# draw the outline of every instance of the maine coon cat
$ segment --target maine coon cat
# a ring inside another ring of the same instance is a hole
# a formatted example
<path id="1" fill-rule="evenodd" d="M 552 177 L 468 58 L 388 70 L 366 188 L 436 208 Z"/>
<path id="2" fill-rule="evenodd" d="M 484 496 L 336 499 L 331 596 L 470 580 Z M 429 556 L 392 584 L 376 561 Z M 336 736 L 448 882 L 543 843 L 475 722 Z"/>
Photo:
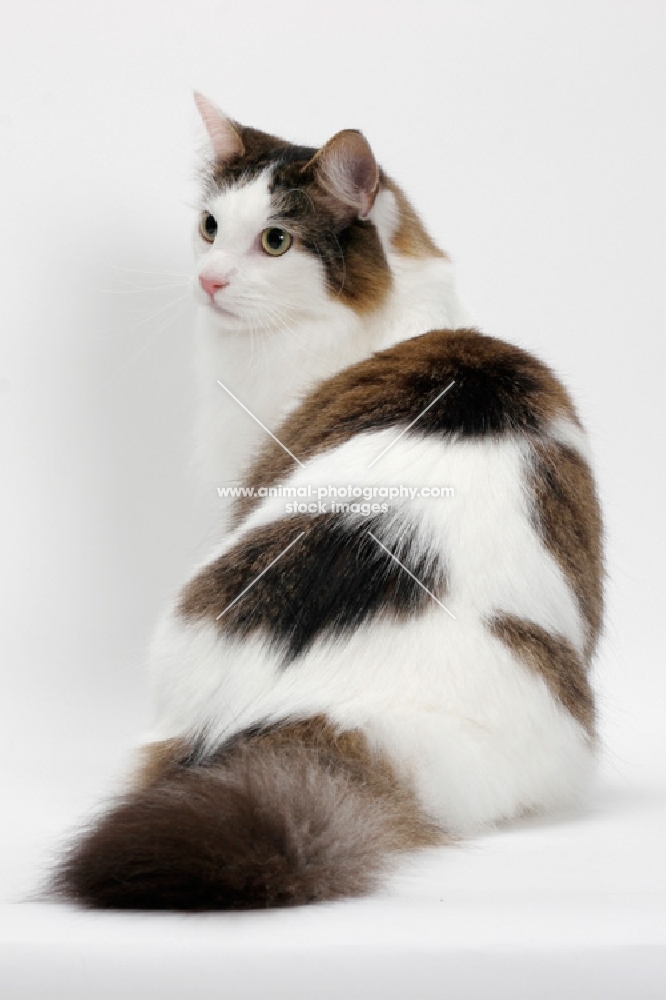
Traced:
<path id="1" fill-rule="evenodd" d="M 584 432 L 566 390 L 546 366 L 523 350 L 474 330 L 456 296 L 450 261 L 435 245 L 398 186 L 378 166 L 366 139 L 357 131 L 341 131 L 320 148 L 301 147 L 231 121 L 200 95 L 197 103 L 211 142 L 197 227 L 198 348 L 209 481 L 244 486 L 226 512 L 226 534 L 174 600 L 157 629 L 150 656 L 158 719 L 134 787 L 79 839 L 60 866 L 56 887 L 68 898 L 96 907 L 203 909 L 277 906 L 362 894 L 398 853 L 443 842 L 520 815 L 556 809 L 579 798 L 589 779 L 596 745 L 589 669 L 602 619 L 601 525 Z M 447 498 L 426 494 L 447 486 Z"/>

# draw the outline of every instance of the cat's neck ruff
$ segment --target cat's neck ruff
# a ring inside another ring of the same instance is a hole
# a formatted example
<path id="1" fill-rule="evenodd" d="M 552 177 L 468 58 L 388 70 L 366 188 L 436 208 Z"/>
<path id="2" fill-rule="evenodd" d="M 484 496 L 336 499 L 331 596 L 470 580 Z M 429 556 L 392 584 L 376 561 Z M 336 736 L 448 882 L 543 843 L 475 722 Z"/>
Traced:
<path id="1" fill-rule="evenodd" d="M 437 328 L 457 328 L 469 325 L 469 317 L 456 294 L 451 263 L 445 258 L 410 260 L 391 253 L 393 287 L 383 306 L 369 315 L 360 315 L 332 298 L 326 314 L 258 331 L 248 328 L 226 329 L 212 309 L 201 305 L 197 322 L 198 364 L 202 403 L 198 441 L 206 442 L 200 460 L 208 490 L 213 494 L 217 486 L 236 485 L 256 450 L 268 440 L 267 430 L 275 434 L 286 415 L 321 381 L 380 350 Z"/>

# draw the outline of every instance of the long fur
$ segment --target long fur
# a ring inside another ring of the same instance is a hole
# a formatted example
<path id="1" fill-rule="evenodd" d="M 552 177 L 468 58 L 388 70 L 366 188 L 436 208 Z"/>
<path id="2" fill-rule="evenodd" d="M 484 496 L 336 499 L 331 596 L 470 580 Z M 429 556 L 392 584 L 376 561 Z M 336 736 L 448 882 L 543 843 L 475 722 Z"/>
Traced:
<path id="1" fill-rule="evenodd" d="M 217 222 L 216 238 L 196 237 L 201 306 L 197 334 L 202 393 L 201 434 L 211 486 L 286 486 L 297 492 L 318 485 L 353 488 L 451 487 L 452 500 L 398 499 L 383 511 L 287 509 L 283 497 L 264 493 L 225 511 L 228 532 L 167 610 L 155 634 L 149 663 L 157 702 L 156 727 L 141 785 L 113 807 L 74 844 L 55 877 L 58 894 L 86 905 L 109 908 L 235 909 L 297 904 L 364 893 L 396 854 L 525 814 L 569 805 L 585 789 L 594 760 L 595 724 L 589 669 L 603 615 L 601 524 L 583 429 L 566 391 L 547 367 L 521 350 L 472 330 L 453 283 L 450 261 L 433 243 L 401 191 L 376 164 L 364 138 L 345 131 L 316 152 L 223 119 L 204 98 L 198 101 L 217 159 L 208 173 L 201 208 Z M 267 227 L 284 227 L 293 239 L 288 252 L 275 258 L 262 254 L 260 234 Z"/>
<path id="2" fill-rule="evenodd" d="M 202 910 L 279 907 L 366 893 L 395 851 L 439 840 L 437 829 L 420 815 L 417 805 L 392 780 L 381 758 L 372 754 L 354 763 L 318 745 L 301 743 L 296 732 L 276 743 L 269 737 L 236 740 L 233 752 L 222 762 L 174 764 L 151 786 L 130 794 L 110 810 L 73 846 L 57 873 L 54 885 L 57 894 L 86 906 L 101 908 Z"/>

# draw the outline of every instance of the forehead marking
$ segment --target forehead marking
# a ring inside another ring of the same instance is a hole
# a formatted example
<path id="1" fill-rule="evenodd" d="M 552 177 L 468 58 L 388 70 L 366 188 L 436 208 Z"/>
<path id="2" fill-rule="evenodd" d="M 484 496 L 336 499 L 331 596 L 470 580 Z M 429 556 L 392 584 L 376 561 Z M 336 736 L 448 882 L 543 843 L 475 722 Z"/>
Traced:
<path id="1" fill-rule="evenodd" d="M 256 235 L 271 214 L 272 199 L 270 191 L 271 173 L 270 169 L 266 169 L 260 174 L 244 183 L 231 185 L 215 192 L 206 199 L 207 207 L 220 223 L 220 241 L 223 243 L 249 235 Z"/>

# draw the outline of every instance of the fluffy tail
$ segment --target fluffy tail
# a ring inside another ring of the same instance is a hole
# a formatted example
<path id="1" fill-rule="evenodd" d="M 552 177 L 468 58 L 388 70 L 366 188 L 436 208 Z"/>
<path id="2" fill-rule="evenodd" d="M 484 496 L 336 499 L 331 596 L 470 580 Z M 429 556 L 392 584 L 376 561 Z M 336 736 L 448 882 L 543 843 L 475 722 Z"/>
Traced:
<path id="1" fill-rule="evenodd" d="M 56 893 L 84 905 L 103 908 L 199 910 L 277 907 L 359 895 L 369 890 L 393 853 L 441 842 L 441 833 L 422 813 L 412 792 L 400 783 L 385 757 L 371 750 L 360 732 L 336 733 L 326 720 L 319 717 L 239 737 L 210 760 L 195 764 L 182 759 L 169 762 L 150 786 L 132 793 L 109 811 L 72 847 L 55 876 Z"/>

